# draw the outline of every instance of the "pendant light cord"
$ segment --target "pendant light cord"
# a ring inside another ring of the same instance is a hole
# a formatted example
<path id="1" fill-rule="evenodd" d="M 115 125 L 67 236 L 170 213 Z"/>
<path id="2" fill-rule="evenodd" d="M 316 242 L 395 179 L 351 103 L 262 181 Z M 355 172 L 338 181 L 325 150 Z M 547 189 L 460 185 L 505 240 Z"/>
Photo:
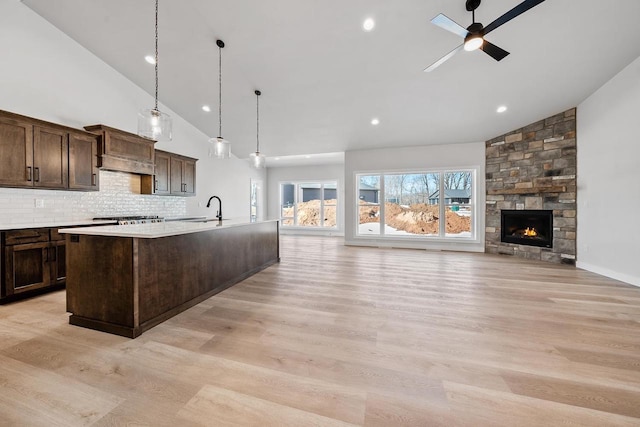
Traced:
<path id="1" fill-rule="evenodd" d="M 156 0 L 155 5 L 155 110 L 158 111 L 158 0 Z"/>
<path id="2" fill-rule="evenodd" d="M 222 69 L 221 53 L 221 49 L 222 49 L 219 45 L 219 138 L 222 138 L 221 127 L 222 129 L 222 115 L 221 111 L 222 107 L 222 74 L 221 67 Z"/>
<path id="3" fill-rule="evenodd" d="M 256 90 L 256 115 L 257 119 L 256 132 L 256 140 L 257 144 L 256 153 L 258 153 L 258 155 L 260 151 L 259 148 L 259 96 L 260 92 Z"/>

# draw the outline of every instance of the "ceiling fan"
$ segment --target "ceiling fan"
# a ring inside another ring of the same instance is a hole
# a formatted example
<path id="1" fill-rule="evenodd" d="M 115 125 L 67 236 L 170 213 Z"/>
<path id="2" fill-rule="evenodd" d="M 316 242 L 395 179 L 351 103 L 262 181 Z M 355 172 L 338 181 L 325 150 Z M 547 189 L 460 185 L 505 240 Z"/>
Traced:
<path id="1" fill-rule="evenodd" d="M 469 51 L 480 49 L 486 53 L 497 61 L 501 60 L 510 53 L 484 39 L 484 36 L 499 27 L 546 0 L 526 0 L 504 14 L 485 27 L 480 23 L 475 21 L 475 11 L 479 6 L 482 0 L 466 0 L 466 10 L 472 12 L 472 24 L 465 29 L 461 26 L 443 14 L 439 14 L 431 20 L 432 23 L 463 38 L 464 42 L 424 70 L 426 72 L 430 72 L 452 57 L 456 53 L 462 49 Z"/>

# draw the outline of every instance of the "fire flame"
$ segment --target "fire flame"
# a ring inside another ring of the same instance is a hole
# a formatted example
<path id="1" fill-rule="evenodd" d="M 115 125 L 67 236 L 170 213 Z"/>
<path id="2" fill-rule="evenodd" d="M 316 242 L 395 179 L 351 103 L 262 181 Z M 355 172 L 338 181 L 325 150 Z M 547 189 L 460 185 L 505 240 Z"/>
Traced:
<path id="1" fill-rule="evenodd" d="M 524 236 L 533 237 L 537 236 L 538 234 L 538 232 L 534 229 L 536 228 L 531 228 L 527 227 L 524 232 Z"/>

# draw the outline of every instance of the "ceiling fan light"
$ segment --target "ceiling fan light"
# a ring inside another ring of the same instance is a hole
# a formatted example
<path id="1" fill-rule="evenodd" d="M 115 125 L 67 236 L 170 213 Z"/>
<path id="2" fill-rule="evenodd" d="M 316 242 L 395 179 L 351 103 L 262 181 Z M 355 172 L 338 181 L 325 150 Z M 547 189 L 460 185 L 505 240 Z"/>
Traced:
<path id="1" fill-rule="evenodd" d="M 484 42 L 483 37 L 479 34 L 470 34 L 472 35 L 468 35 L 465 39 L 464 46 L 464 50 L 467 51 L 473 51 L 478 49 L 482 46 Z"/>

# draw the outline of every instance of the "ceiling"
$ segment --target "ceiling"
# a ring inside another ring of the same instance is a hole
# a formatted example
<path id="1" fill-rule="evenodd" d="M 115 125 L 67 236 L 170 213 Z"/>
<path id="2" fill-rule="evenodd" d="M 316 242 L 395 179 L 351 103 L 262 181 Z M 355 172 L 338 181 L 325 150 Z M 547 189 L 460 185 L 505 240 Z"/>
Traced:
<path id="1" fill-rule="evenodd" d="M 441 12 L 465 27 L 472 22 L 462 0 L 179 0 L 159 0 L 159 100 L 210 137 L 218 134 L 218 50 L 214 40 L 223 39 L 223 136 L 232 142 L 232 152 L 242 159 L 255 149 L 256 134 L 255 89 L 260 89 L 260 150 L 271 157 L 340 152 L 357 149 L 483 141 L 577 105 L 640 54 L 637 32 L 640 4 L 639 0 L 548 0 L 489 34 L 486 39 L 512 53 L 499 63 L 482 52 L 460 52 L 433 72 L 425 74 L 422 70 L 461 43 L 460 38 L 428 22 Z M 153 95 L 154 83 L 153 67 L 143 59 L 154 50 L 154 0 L 22 0 L 28 6 L 136 84 Z M 476 12 L 476 20 L 486 25 L 518 4 L 521 0 L 485 0 Z M 369 33 L 361 29 L 366 17 L 374 17 L 377 26 Z M 507 113 L 496 114 L 498 105 L 508 105 Z M 210 114 L 201 109 L 203 104 L 212 105 Z M 378 117 L 381 124 L 372 127 L 370 120 Z"/>

